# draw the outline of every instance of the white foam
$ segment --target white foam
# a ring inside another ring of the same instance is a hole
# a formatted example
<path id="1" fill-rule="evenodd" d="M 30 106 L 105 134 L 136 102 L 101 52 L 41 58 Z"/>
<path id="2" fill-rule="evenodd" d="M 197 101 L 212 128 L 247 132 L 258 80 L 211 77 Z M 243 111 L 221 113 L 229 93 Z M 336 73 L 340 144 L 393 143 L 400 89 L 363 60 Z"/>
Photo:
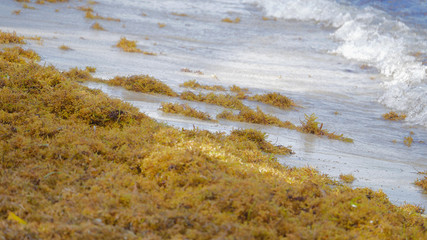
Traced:
<path id="1" fill-rule="evenodd" d="M 331 37 L 340 43 L 337 49 L 331 49 L 331 53 L 339 54 L 349 59 L 359 61 L 372 67 L 377 68 L 380 73 L 386 76 L 381 84 L 385 90 L 379 101 L 394 110 L 403 112 L 407 114 L 407 121 L 412 124 L 419 124 L 427 127 L 427 89 L 426 76 L 427 68 L 420 60 L 410 54 L 418 52 L 424 55 L 427 48 L 427 35 L 425 30 L 416 31 L 403 23 L 394 19 L 385 12 L 370 7 L 360 8 L 348 5 L 343 5 L 331 0 L 241 0 L 245 3 L 256 4 L 263 9 L 267 16 L 290 20 L 313 21 L 319 22 L 324 25 L 337 28 Z"/>

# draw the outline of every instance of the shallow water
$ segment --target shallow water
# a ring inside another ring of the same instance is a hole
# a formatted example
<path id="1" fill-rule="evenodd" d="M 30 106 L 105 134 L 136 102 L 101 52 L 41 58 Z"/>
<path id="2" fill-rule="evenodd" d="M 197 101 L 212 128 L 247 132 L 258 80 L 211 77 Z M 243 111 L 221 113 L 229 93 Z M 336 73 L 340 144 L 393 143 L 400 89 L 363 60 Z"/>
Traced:
<path id="1" fill-rule="evenodd" d="M 179 99 L 136 93 L 98 83 L 86 83 L 93 88 L 98 88 L 112 96 L 130 102 L 152 117 L 178 127 L 190 128 L 197 127 L 214 131 L 229 131 L 235 128 L 251 127 L 267 132 L 271 141 L 279 145 L 292 146 L 295 154 L 289 157 L 278 156 L 282 163 L 291 166 L 312 166 L 333 177 L 351 173 L 357 178 L 353 186 L 381 189 L 396 203 L 410 202 L 427 208 L 427 196 L 412 183 L 420 176 L 415 173 L 427 169 L 426 88 L 425 67 L 422 63 L 423 52 L 418 56 L 410 56 L 411 47 L 416 43 L 424 47 L 425 41 L 424 28 L 408 20 L 406 28 L 396 22 L 397 16 L 383 12 L 378 15 L 386 19 L 382 26 L 389 24 L 389 20 L 401 27 L 409 37 L 400 39 L 383 29 L 382 35 L 369 32 L 378 19 L 372 17 L 364 26 L 356 20 L 381 10 L 368 8 L 360 3 L 353 5 L 348 2 L 340 5 L 335 2 L 318 0 L 300 12 L 295 12 L 295 17 L 282 17 L 286 12 L 277 1 L 171 1 L 146 1 L 128 0 L 122 1 L 100 0 L 92 8 L 102 16 L 120 18 L 122 22 L 98 21 L 107 31 L 95 31 L 89 27 L 96 21 L 84 19 L 84 12 L 75 9 L 84 3 L 78 1 L 62 4 L 34 5 L 36 10 L 23 9 L 19 16 L 10 13 L 21 8 L 19 3 L 10 0 L 0 2 L 0 30 L 13 31 L 28 36 L 38 35 L 44 39 L 43 45 L 31 40 L 26 47 L 36 50 L 45 62 L 64 70 L 74 67 L 92 66 L 97 68 L 96 77 L 109 78 L 118 75 L 149 74 L 163 81 L 179 92 L 185 90 L 178 85 L 192 78 L 204 84 L 237 85 L 248 88 L 252 94 L 277 91 L 294 99 L 301 107 L 291 111 L 284 111 L 261 104 L 262 110 L 297 124 L 304 119 L 304 114 L 316 113 L 325 128 L 355 139 L 353 144 L 303 134 L 287 129 L 226 121 L 208 122 L 163 113 L 158 110 L 161 101 L 186 102 Z M 156 52 L 157 56 L 121 52 L 115 45 L 121 36 L 138 41 L 138 47 L 145 51 Z M 378 37 L 365 42 L 356 42 L 364 38 L 347 38 L 353 34 L 341 26 L 350 21 L 368 32 L 356 32 Z M 393 109 L 405 112 L 410 116 L 406 122 L 389 122 L 381 119 L 381 115 Z M 406 41 L 403 49 L 395 49 L 392 55 L 383 54 L 387 49 L 372 53 L 372 49 L 387 44 L 387 37 L 394 40 L 390 43 Z M 205 104 L 188 102 L 191 106 L 215 116 L 222 108 Z M 334 6 L 335 15 L 348 16 L 339 20 L 321 11 L 329 6 Z M 409 148 L 403 144 L 404 138 L 413 131 L 414 144 Z M 220 22 L 225 17 L 242 19 L 240 23 L 232 24 Z M 181 72 L 182 67 L 202 71 L 203 75 Z M 62 51 L 58 47 L 63 44 L 71 47 L 72 51 Z M 407 66 L 405 71 L 388 73 L 391 68 L 402 69 Z M 176 16 L 171 13 L 186 13 L 186 17 Z M 258 105 L 251 102 L 244 102 L 252 107 Z M 293 1 L 296 7 L 304 1 Z M 166 24 L 165 28 L 159 28 L 158 23 Z M 263 20 L 262 16 L 268 16 L 271 20 Z"/>

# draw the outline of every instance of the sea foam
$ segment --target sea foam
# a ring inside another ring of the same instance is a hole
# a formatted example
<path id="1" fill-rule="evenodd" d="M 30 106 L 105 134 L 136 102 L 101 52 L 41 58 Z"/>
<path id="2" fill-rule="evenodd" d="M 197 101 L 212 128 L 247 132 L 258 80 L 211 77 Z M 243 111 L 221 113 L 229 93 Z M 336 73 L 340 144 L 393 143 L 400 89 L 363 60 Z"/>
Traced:
<path id="1" fill-rule="evenodd" d="M 412 27 L 394 18 L 384 11 L 368 6 L 355 6 L 330 0 L 242 0 L 243 3 L 257 4 L 263 10 L 266 16 L 289 20 L 312 21 L 336 29 L 331 35 L 332 39 L 339 42 L 338 48 L 329 50 L 331 54 L 339 54 L 349 59 L 358 61 L 365 65 L 376 68 L 384 76 L 380 83 L 384 90 L 383 94 L 377 101 L 396 111 L 404 112 L 407 116 L 406 121 L 411 124 L 427 126 L 427 80 L 426 76 L 427 68 L 425 61 L 427 45 L 427 33 L 426 29 Z"/>

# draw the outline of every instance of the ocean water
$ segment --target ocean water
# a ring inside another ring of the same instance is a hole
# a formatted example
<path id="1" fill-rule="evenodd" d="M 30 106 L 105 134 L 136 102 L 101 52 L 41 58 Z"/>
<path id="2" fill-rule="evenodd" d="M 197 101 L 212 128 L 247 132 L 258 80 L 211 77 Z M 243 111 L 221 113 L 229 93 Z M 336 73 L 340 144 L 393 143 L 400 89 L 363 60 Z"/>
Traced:
<path id="1" fill-rule="evenodd" d="M 89 87 L 101 89 L 111 96 L 130 102 L 152 117 L 178 127 L 187 128 L 196 127 L 213 131 L 229 131 L 236 128 L 256 128 L 268 133 L 271 141 L 277 144 L 291 146 L 295 153 L 291 156 L 277 156 L 282 163 L 289 166 L 312 166 L 334 178 L 342 174 L 353 174 L 356 178 L 353 187 L 369 187 L 376 190 L 381 189 L 397 204 L 407 202 L 427 207 L 427 196 L 412 183 L 421 176 L 416 172 L 427 170 L 427 83 L 426 77 L 427 61 L 427 1 L 299 0 L 171 0 L 153 1 L 131 0 L 99 0 L 91 7 L 101 16 L 119 18 L 120 22 L 97 20 L 107 31 L 95 31 L 89 27 L 96 21 L 83 18 L 85 13 L 76 9 L 85 5 L 85 1 L 72 0 L 68 3 L 38 5 L 30 4 L 35 10 L 23 9 L 19 3 L 9 0 L 0 2 L 0 30 L 13 31 L 28 36 L 42 36 L 43 44 L 31 40 L 25 47 L 32 48 L 40 54 L 43 62 L 64 70 L 74 67 L 92 66 L 97 68 L 96 76 L 107 79 L 119 75 L 149 74 L 163 81 L 179 92 L 186 90 L 178 85 L 193 78 L 204 84 L 235 85 L 248 88 L 253 94 L 277 91 L 294 99 L 301 107 L 291 111 L 284 111 L 266 105 L 245 101 L 251 107 L 259 106 L 266 112 L 297 124 L 304 119 L 305 114 L 315 113 L 326 128 L 354 139 L 354 144 L 345 143 L 273 127 L 225 121 L 213 123 L 162 113 L 158 109 L 162 101 L 185 102 L 179 99 L 136 93 L 98 83 L 85 83 Z M 122 36 L 138 42 L 138 47 L 145 51 L 154 52 L 157 56 L 122 52 L 114 46 Z M 382 119 L 381 115 L 392 110 L 407 114 L 404 122 L 390 122 Z M 191 106 L 216 116 L 223 108 L 206 104 L 188 102 Z M 404 146 L 403 139 L 411 135 L 414 141 L 411 147 Z M 231 19 L 240 18 L 240 23 L 225 23 L 220 20 L 227 17 Z M 202 71 L 204 75 L 182 72 L 182 68 Z M 57 48 L 63 44 L 71 47 L 72 51 L 63 51 Z M 13 15 L 12 11 L 22 9 L 21 15 Z M 159 23 L 166 25 L 160 29 Z"/>

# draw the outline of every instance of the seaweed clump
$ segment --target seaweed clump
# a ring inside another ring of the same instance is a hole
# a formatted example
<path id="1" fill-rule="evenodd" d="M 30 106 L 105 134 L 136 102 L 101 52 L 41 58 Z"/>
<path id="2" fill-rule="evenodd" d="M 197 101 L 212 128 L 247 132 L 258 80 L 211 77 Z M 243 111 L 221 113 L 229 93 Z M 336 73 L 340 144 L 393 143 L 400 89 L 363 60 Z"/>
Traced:
<path id="1" fill-rule="evenodd" d="M 145 55 L 150 55 L 154 56 L 158 55 L 155 53 L 144 51 L 140 50 L 142 49 L 137 48 L 136 41 L 127 40 L 125 37 L 121 37 L 121 38 L 117 44 L 116 43 L 116 47 L 121 48 L 123 51 L 128 52 L 142 53 Z"/>
<path id="2" fill-rule="evenodd" d="M 413 139 L 412 136 L 409 136 L 404 138 L 404 143 L 407 147 L 411 147 L 412 143 L 413 143 Z"/>
<path id="3" fill-rule="evenodd" d="M 425 172 L 418 172 L 418 174 L 424 175 L 422 179 L 418 179 L 415 181 L 415 185 L 419 186 L 420 187 L 425 191 L 423 192 L 427 192 L 427 171 L 423 171 Z"/>
<path id="4" fill-rule="evenodd" d="M 242 20 L 238 17 L 237 17 L 233 20 L 227 17 L 228 18 L 225 18 L 221 20 L 222 22 L 231 23 L 238 23 Z"/>
<path id="5" fill-rule="evenodd" d="M 95 72 L 96 70 L 95 68 L 91 67 L 86 67 L 86 69 L 80 69 L 76 67 L 75 68 L 71 68 L 69 71 L 63 72 L 63 75 L 73 81 L 83 82 L 86 81 L 102 81 L 102 80 L 94 78 L 91 73 Z"/>
<path id="6" fill-rule="evenodd" d="M 249 90 L 247 89 L 249 88 L 242 88 L 236 85 L 233 85 L 229 87 L 229 90 L 236 93 L 236 97 L 239 99 L 246 99 L 249 97 L 245 94 L 247 94 Z"/>
<path id="7" fill-rule="evenodd" d="M 72 49 L 71 48 L 63 44 L 64 45 L 59 46 L 59 49 L 64 51 L 68 51 Z"/>
<path id="8" fill-rule="evenodd" d="M 317 118 L 314 113 L 309 116 L 309 115 L 305 114 L 305 121 L 301 121 L 301 126 L 297 127 L 298 131 L 305 133 L 322 136 L 326 136 L 330 139 L 334 139 L 339 140 L 346 142 L 352 142 L 354 141 L 350 138 L 344 137 L 343 134 L 339 135 L 332 133 L 325 129 L 323 129 L 323 123 L 316 122 Z"/>
<path id="9" fill-rule="evenodd" d="M 221 106 L 228 108 L 237 109 L 241 109 L 245 108 L 244 104 L 236 97 L 228 94 L 221 94 L 209 93 L 205 95 L 201 93 L 197 95 L 190 91 L 185 91 L 180 94 L 180 98 L 184 100 L 192 101 L 205 102 L 203 103 L 213 104 Z"/>
<path id="10" fill-rule="evenodd" d="M 355 181 L 355 177 L 351 174 L 340 174 L 339 176 L 340 180 L 341 180 L 345 183 L 353 183 Z"/>
<path id="11" fill-rule="evenodd" d="M 427 220 L 420 215 L 422 209 L 408 205 L 401 207 L 392 204 L 383 192 L 337 185 L 328 177 L 311 168 L 289 168 L 280 164 L 275 157 L 262 150 L 262 134 L 249 132 L 234 132 L 230 136 L 198 130 L 180 130 L 155 122 L 127 103 L 111 99 L 101 92 L 89 89 L 68 78 L 52 66 L 42 66 L 31 61 L 23 64 L 11 62 L 0 58 L 0 176 L 0 237 L 6 239 L 167 239 L 177 238 L 200 239 L 313 239 L 357 239 L 426 239 Z"/>
<path id="12" fill-rule="evenodd" d="M 40 57 L 37 53 L 32 50 L 26 50 L 18 46 L 13 47 L 9 48 L 4 48 L 2 54 L 0 58 L 5 60 L 9 62 L 19 63 L 23 64 L 30 60 L 31 61 L 40 61 Z"/>
<path id="13" fill-rule="evenodd" d="M 145 93 L 152 93 L 161 94 L 174 97 L 178 95 L 168 86 L 157 79 L 148 75 L 135 75 L 128 77 L 122 77 L 118 76 L 110 80 L 106 81 L 108 84 L 116 86 L 121 86 L 129 90 Z"/>
<path id="14" fill-rule="evenodd" d="M 116 47 L 121 48 L 123 51 L 128 52 L 132 52 L 141 53 L 142 51 L 141 49 L 137 48 L 136 43 L 136 41 L 132 41 L 125 38 L 126 37 L 121 37 L 121 38 L 117 44 L 116 43 Z"/>
<path id="15" fill-rule="evenodd" d="M 264 113 L 258 106 L 256 112 L 248 107 L 244 107 L 244 108 L 240 110 L 238 114 L 233 114 L 233 111 L 226 110 L 217 115 L 217 118 L 221 119 L 225 119 L 233 121 L 245 122 L 266 125 L 271 125 L 291 129 L 296 129 L 295 125 L 288 121 L 282 121 L 276 117 L 272 115 Z"/>
<path id="16" fill-rule="evenodd" d="M 113 21 L 120 22 L 121 20 L 117 18 L 107 17 L 100 16 L 100 15 L 96 13 L 94 15 L 93 10 L 87 10 L 85 14 L 85 18 L 92 19 L 105 20 L 109 21 Z"/>
<path id="17" fill-rule="evenodd" d="M 253 129 L 239 129 L 233 130 L 230 134 L 229 139 L 238 143 L 245 143 L 250 142 L 251 144 L 255 144 L 258 149 L 267 153 L 286 155 L 293 153 L 293 152 L 290 148 L 282 146 L 277 146 L 272 144 L 266 140 L 267 134 L 257 130 Z M 247 149 L 251 147 L 246 146 L 242 146 L 243 149 Z"/>
<path id="18" fill-rule="evenodd" d="M 16 32 L 8 33 L 9 32 L 4 32 L 0 30 L 0 44 L 25 44 L 24 37 L 20 36 L 17 35 Z"/>
<path id="19" fill-rule="evenodd" d="M 250 97 L 250 100 L 258 101 L 267 104 L 277 107 L 281 109 L 289 109 L 294 107 L 297 105 L 291 99 L 276 92 L 272 92 L 274 93 L 269 93 L 261 95 L 257 95 Z"/>
<path id="20" fill-rule="evenodd" d="M 188 80 L 179 86 L 184 87 L 195 89 L 202 89 L 214 91 L 223 91 L 227 90 L 223 87 L 219 85 L 203 85 L 199 83 L 195 80 Z"/>
<path id="21" fill-rule="evenodd" d="M 98 22 L 95 22 L 91 27 L 92 29 L 100 31 L 105 31 L 105 28 L 101 26 Z"/>
<path id="22" fill-rule="evenodd" d="M 391 111 L 391 112 L 383 114 L 382 116 L 385 120 L 398 121 L 403 120 L 407 117 L 406 116 L 405 114 L 399 114 L 395 112 Z"/>
<path id="23" fill-rule="evenodd" d="M 180 114 L 185 116 L 192 117 L 204 120 L 212 120 L 212 118 L 207 113 L 199 111 L 191 107 L 187 104 L 170 103 L 166 103 L 162 102 L 161 105 L 160 110 L 167 113 Z"/>

